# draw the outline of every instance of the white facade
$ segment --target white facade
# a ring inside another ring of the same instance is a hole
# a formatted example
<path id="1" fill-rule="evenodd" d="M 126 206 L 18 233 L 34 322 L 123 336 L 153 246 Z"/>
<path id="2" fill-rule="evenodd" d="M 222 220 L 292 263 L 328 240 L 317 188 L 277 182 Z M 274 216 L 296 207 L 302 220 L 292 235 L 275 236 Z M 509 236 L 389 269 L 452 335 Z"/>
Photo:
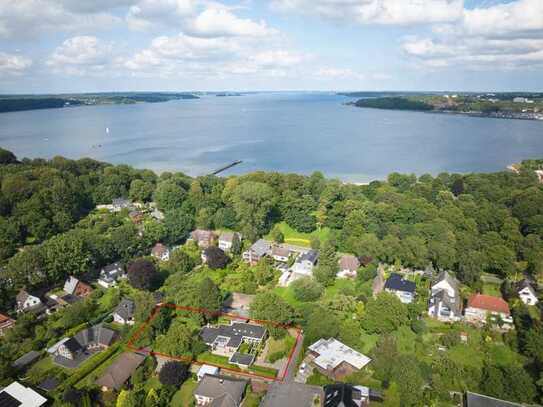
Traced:
<path id="1" fill-rule="evenodd" d="M 198 371 L 197 376 L 197 380 L 199 381 L 207 374 L 214 375 L 218 375 L 219 371 L 219 368 L 214 366 L 207 365 L 203 364 Z"/>
<path id="2" fill-rule="evenodd" d="M 19 407 L 39 407 L 43 405 L 47 402 L 47 399 L 42 396 L 38 393 L 29 387 L 26 387 L 15 381 L 0 391 L 0 393 L 6 393 L 20 402 Z"/>
<path id="3" fill-rule="evenodd" d="M 407 304 L 412 303 L 414 299 L 414 294 L 410 292 L 401 291 L 387 288 L 384 290 L 395 295 L 399 298 L 402 303 Z"/>
<path id="4" fill-rule="evenodd" d="M 466 308 L 464 313 L 466 321 L 473 322 L 486 323 L 487 316 L 490 316 L 491 319 L 496 319 L 499 317 L 504 322 L 509 324 L 513 323 L 512 317 L 508 314 L 499 312 L 488 311 L 480 308 L 471 307 Z"/>
<path id="5" fill-rule="evenodd" d="M 519 297 L 524 304 L 529 305 L 536 305 L 539 301 L 533 290 L 529 287 L 525 287 L 518 291 L 518 293 Z"/>
<path id="6" fill-rule="evenodd" d="M 22 310 L 26 310 L 30 308 L 34 307 L 41 304 L 42 303 L 40 299 L 37 297 L 36 297 L 29 294 L 28 295 L 23 304 L 21 304 L 20 309 Z"/>
<path id="7" fill-rule="evenodd" d="M 125 319 L 118 314 L 114 312 L 113 316 L 114 322 L 125 325 L 132 325 L 136 322 L 132 319 Z"/>

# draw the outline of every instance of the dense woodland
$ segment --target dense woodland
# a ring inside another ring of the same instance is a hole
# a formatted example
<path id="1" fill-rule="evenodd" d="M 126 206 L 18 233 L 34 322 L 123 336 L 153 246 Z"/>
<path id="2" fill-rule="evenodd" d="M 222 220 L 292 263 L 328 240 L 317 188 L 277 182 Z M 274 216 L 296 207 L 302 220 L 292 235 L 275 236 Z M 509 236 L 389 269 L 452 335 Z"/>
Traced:
<path id="1" fill-rule="evenodd" d="M 513 308 L 516 330 L 505 334 L 456 326 L 443 328 L 434 340 L 467 357 L 423 354 L 433 328 L 421 317 L 426 311 L 427 287 L 417 281 L 419 300 L 407 307 L 388 294 L 371 299 L 371 282 L 378 262 L 418 269 L 451 269 L 470 292 L 481 291 L 483 274 L 488 273 L 512 282 L 526 275 L 536 280 L 543 279 L 543 189 L 532 169 L 538 163 L 530 160 L 518 173 L 413 175 L 390 174 L 387 180 L 360 186 L 324 178 L 318 171 L 309 176 L 258 172 L 241 176 L 222 178 L 211 176 L 192 178 L 180 173 L 155 173 L 122 165 L 115 166 L 88 159 L 19 160 L 11 153 L 0 149 L 0 257 L 1 311 L 11 310 L 17 289 L 44 290 L 60 285 L 69 274 L 85 276 L 111 261 L 124 260 L 134 272 L 129 280 L 135 295 L 140 295 L 138 320 L 143 320 L 154 304 L 148 292 L 159 288 L 168 301 L 217 310 L 227 293 L 237 291 L 257 295 L 251 309 L 252 317 L 303 325 L 307 345 L 323 336 L 335 336 L 356 349 L 370 353 L 373 359 L 371 376 L 353 377 L 351 381 L 382 388 L 390 405 L 414 406 L 448 399 L 450 391 L 474 390 L 515 401 L 538 402 L 543 392 L 543 333 L 539 310 L 534 313 L 521 306 Z M 321 255 L 314 279 L 301 279 L 290 288 L 295 298 L 286 298 L 275 289 L 276 273 L 265 260 L 252 268 L 239 260 L 239 247 L 230 259 L 217 258 L 199 271 L 192 272 L 200 260 L 198 249 L 189 244 L 173 252 L 172 259 L 163 265 L 143 264 L 150 249 L 158 240 L 170 245 L 183 244 L 193 228 L 238 230 L 244 235 L 244 246 L 269 233 L 279 242 L 283 238 L 275 226 L 281 222 L 300 233 L 326 232 L 326 239 L 313 239 L 312 246 L 320 249 Z M 44 347 L 64 331 L 84 321 L 70 308 L 54 318 L 55 323 L 39 324 L 25 316 L 1 343 L 0 370 L 23 351 Z M 143 337 L 141 341 L 159 341 L 159 347 L 183 354 L 201 352 L 193 331 L 164 315 Z M 142 235 L 123 213 L 94 215 L 94 207 L 124 196 L 139 202 L 155 202 L 165 215 L 164 222 L 144 221 Z M 338 252 L 352 253 L 365 260 L 354 284 L 340 284 L 335 281 Z M 124 292 L 96 295 L 80 305 L 88 318 L 100 317 Z M 460 348 L 459 330 L 470 331 L 469 349 Z M 502 289 L 507 296 L 507 282 Z"/>

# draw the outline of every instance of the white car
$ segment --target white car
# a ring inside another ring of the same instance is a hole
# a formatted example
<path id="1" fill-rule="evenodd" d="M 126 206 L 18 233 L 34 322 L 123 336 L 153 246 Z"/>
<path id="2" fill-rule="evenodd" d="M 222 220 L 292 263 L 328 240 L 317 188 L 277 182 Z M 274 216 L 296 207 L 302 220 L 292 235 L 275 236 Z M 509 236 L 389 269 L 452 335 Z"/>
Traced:
<path id="1" fill-rule="evenodd" d="M 300 366 L 299 371 L 300 373 L 304 373 L 305 370 L 307 366 L 305 362 L 303 362 Z"/>

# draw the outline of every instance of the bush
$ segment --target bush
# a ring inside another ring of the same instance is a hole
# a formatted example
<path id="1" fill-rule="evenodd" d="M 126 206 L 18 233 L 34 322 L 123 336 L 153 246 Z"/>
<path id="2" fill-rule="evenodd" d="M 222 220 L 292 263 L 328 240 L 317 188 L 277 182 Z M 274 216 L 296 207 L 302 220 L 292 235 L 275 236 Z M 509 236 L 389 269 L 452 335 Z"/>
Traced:
<path id="1" fill-rule="evenodd" d="M 215 246 L 211 246 L 205 249 L 204 253 L 206 260 L 206 264 L 212 269 L 223 269 L 227 264 L 229 259 L 226 255 L 223 250 Z"/>
<path id="2" fill-rule="evenodd" d="M 325 288 L 318 282 L 310 277 L 304 277 L 294 281 L 291 286 L 293 290 L 294 295 L 297 300 L 305 302 L 317 300 L 322 294 Z"/>
<path id="3" fill-rule="evenodd" d="M 188 378 L 189 374 L 188 365 L 175 361 L 169 361 L 162 367 L 159 373 L 159 378 L 160 382 L 164 385 L 170 385 L 178 387 Z"/>
<path id="4" fill-rule="evenodd" d="M 129 265 L 128 270 L 128 278 L 129 282 L 134 288 L 141 289 L 149 290 L 153 285 L 156 273 L 156 269 L 154 263 L 146 259 L 137 259 Z"/>

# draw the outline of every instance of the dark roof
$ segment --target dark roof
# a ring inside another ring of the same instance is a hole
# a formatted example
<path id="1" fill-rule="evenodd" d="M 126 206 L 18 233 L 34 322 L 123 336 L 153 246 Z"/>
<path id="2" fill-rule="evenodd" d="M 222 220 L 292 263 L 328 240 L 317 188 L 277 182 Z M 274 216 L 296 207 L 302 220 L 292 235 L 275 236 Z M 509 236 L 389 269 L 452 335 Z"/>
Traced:
<path id="1" fill-rule="evenodd" d="M 492 397 L 479 394 L 475 393 L 467 392 L 465 399 L 465 406 L 468 407 L 521 407 L 521 404 L 511 402 L 498 399 Z"/>
<path id="2" fill-rule="evenodd" d="M 213 399 L 212 405 L 213 407 L 218 406 L 239 406 L 243 396 L 247 382 L 246 380 L 239 379 L 226 376 L 206 374 L 199 383 L 193 393 L 193 394 Z"/>
<path id="3" fill-rule="evenodd" d="M 55 377 L 48 377 L 38 385 L 38 388 L 43 390 L 47 392 L 54 390 L 60 383 L 61 381 Z"/>
<path id="4" fill-rule="evenodd" d="M 252 364 L 254 360 L 254 356 L 249 354 L 239 353 L 241 352 L 235 352 L 231 357 L 229 361 L 234 364 L 245 365 L 243 366 L 248 366 Z"/>
<path id="5" fill-rule="evenodd" d="M 362 387 L 359 388 L 351 385 L 338 383 L 324 386 L 324 407 L 357 407 L 362 398 Z M 369 395 L 369 389 L 365 388 L 368 392 Z"/>
<path id="6" fill-rule="evenodd" d="M 96 380 L 97 385 L 111 389 L 119 390 L 137 368 L 145 359 L 145 355 L 131 352 L 125 352 L 117 358 L 113 364 L 111 364 L 101 377 Z"/>
<path id="7" fill-rule="evenodd" d="M 387 289 L 398 291 L 414 293 L 416 288 L 416 284 L 414 282 L 403 279 L 401 275 L 394 273 L 393 272 L 387 280 L 386 280 L 384 288 Z"/>
<path id="8" fill-rule="evenodd" d="M 435 304 L 441 302 L 448 308 L 453 311 L 455 315 L 460 315 L 462 308 L 462 302 L 460 297 L 449 297 L 447 290 L 441 290 L 436 293 L 433 297 Z M 435 311 L 437 314 L 437 306 Z"/>
<path id="9" fill-rule="evenodd" d="M 125 320 L 129 320 L 133 318 L 135 307 L 135 305 L 133 301 L 129 299 L 123 299 L 118 305 L 115 310 L 114 313 L 119 315 L 119 316 Z"/>
<path id="10" fill-rule="evenodd" d="M 300 262 L 304 261 L 308 261 L 314 264 L 315 264 L 319 256 L 319 252 L 315 250 L 312 249 L 307 252 L 303 254 L 299 257 L 297 261 Z"/>
<path id="11" fill-rule="evenodd" d="M 238 322 L 234 322 L 230 325 L 221 325 L 214 327 L 206 327 L 202 328 L 200 335 L 203 341 L 207 344 L 211 344 L 220 336 L 230 338 L 228 346 L 238 347 L 241 342 L 243 336 L 259 339 L 263 338 L 267 329 L 260 325 Z"/>
<path id="12" fill-rule="evenodd" d="M 518 291 L 528 288 L 534 293 L 535 293 L 535 291 L 530 281 L 526 279 L 522 279 L 524 280 L 519 281 L 516 286 Z"/>
<path id="13" fill-rule="evenodd" d="M 83 348 L 79 342 L 73 337 L 72 337 L 63 343 L 63 346 L 67 348 L 71 353 L 75 353 L 80 351 L 84 349 Z"/>
<path id="14" fill-rule="evenodd" d="M 36 351 L 30 351 L 19 358 L 12 363 L 12 367 L 16 369 L 23 368 L 27 366 L 33 362 L 40 357 L 40 352 Z"/>
<path id="15" fill-rule="evenodd" d="M 120 262 L 116 262 L 107 265 L 102 268 L 102 269 L 105 273 L 109 273 L 116 270 L 122 271 L 122 265 Z"/>
<path id="16" fill-rule="evenodd" d="M 9 393 L 3 391 L 1 392 L 0 393 L 0 407 L 17 407 L 21 405 L 23 403 L 18 400 L 9 394 Z"/>
<path id="17" fill-rule="evenodd" d="M 74 337 L 77 341 L 82 347 L 86 347 L 91 344 L 98 344 L 104 346 L 110 346 L 113 341 L 115 337 L 115 331 L 105 327 L 100 324 L 83 330 L 78 332 Z"/>
<path id="18" fill-rule="evenodd" d="M 72 294 L 66 294 L 65 296 L 61 297 L 62 300 L 69 304 L 72 304 L 81 300 L 81 298 L 76 296 Z"/>

